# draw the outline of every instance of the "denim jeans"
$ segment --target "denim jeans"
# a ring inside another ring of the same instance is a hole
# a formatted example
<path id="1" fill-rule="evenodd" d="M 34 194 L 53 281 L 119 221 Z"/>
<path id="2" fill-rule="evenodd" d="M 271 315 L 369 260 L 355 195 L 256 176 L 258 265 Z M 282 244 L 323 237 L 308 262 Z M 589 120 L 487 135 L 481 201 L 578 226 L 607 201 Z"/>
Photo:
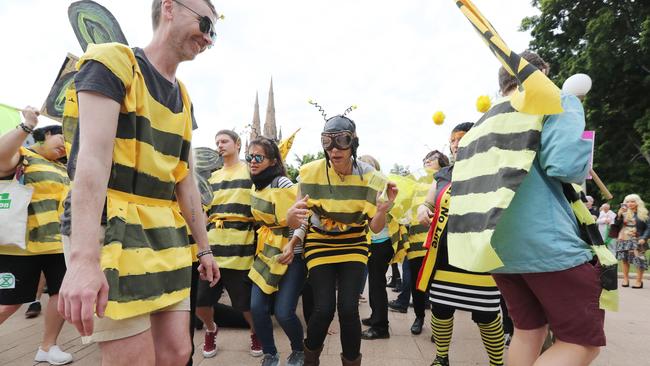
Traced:
<path id="1" fill-rule="evenodd" d="M 355 360 L 359 355 L 361 340 L 361 326 L 359 316 L 359 291 L 366 266 L 359 262 L 345 262 L 319 265 L 310 269 L 309 276 L 313 291 L 314 299 L 314 308 L 308 324 L 305 345 L 308 349 L 313 350 L 319 349 L 323 344 L 336 310 L 338 310 L 338 315 L 340 327 L 340 336 L 342 347 L 342 356 L 348 360 Z"/>
<path id="2" fill-rule="evenodd" d="M 398 296 L 396 300 L 402 307 L 408 308 L 410 302 L 411 292 L 411 273 L 408 258 L 405 257 L 402 266 L 402 284 L 401 291 Z"/>
<path id="3" fill-rule="evenodd" d="M 301 255 L 296 255 L 279 283 L 279 289 L 276 293 L 269 295 L 264 292 L 254 283 L 251 292 L 251 311 L 256 335 L 262 344 L 264 354 L 277 355 L 277 349 L 275 345 L 273 334 L 273 324 L 271 318 L 271 312 L 275 315 L 276 319 L 290 340 L 292 351 L 303 351 L 303 329 L 300 321 L 296 314 L 297 303 L 305 281 L 306 269 L 304 261 Z"/>

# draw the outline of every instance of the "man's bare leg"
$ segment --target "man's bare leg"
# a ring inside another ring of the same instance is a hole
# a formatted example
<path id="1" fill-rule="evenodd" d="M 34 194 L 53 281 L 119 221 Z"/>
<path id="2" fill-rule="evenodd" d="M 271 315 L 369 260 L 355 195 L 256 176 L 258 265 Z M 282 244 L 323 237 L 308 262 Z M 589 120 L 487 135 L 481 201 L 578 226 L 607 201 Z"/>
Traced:
<path id="1" fill-rule="evenodd" d="M 196 316 L 203 322 L 205 326 L 207 331 L 214 332 L 216 329 L 216 325 L 214 322 L 214 308 L 211 306 L 204 306 L 198 307 L 197 305 L 196 310 Z"/>
<path id="2" fill-rule="evenodd" d="M 159 312 L 151 315 L 151 332 L 154 345 L 156 366 L 171 366 L 184 365 L 188 362 L 191 351 L 191 347 L 188 330 L 189 322 L 189 311 L 167 311 L 165 312 Z"/>
<path id="3" fill-rule="evenodd" d="M 557 339 L 553 346 L 552 346 L 538 358 L 534 365 L 539 366 L 588 366 L 598 355 L 600 350 L 599 347 L 585 346 L 564 342 Z M 511 364 L 515 366 L 519 364 Z"/>
<path id="4" fill-rule="evenodd" d="M 0 324 L 4 323 L 4 322 L 20 308 L 21 304 L 17 304 L 15 305 L 0 305 Z"/>
<path id="5" fill-rule="evenodd" d="M 250 330 L 251 334 L 255 334 L 254 325 L 252 317 L 252 313 L 249 311 L 245 311 L 241 313 L 243 313 L 243 316 L 249 325 Z"/>
<path id="6" fill-rule="evenodd" d="M 57 309 L 58 295 L 52 295 L 48 300 L 45 316 L 45 326 L 41 348 L 45 351 L 49 351 L 50 346 L 55 345 L 56 341 L 64 323 L 64 319 L 59 313 Z"/>
<path id="7" fill-rule="evenodd" d="M 154 345 L 150 330 L 146 331 L 130 337 L 112 341 L 100 342 L 99 344 L 101 352 L 103 366 L 132 366 L 136 365 L 149 366 L 155 365 Z"/>
<path id="8" fill-rule="evenodd" d="M 545 325 L 539 328 L 531 330 L 524 330 L 516 328 L 508 351 L 507 364 L 514 366 L 530 366 L 534 365 L 539 356 L 540 352 L 548 331 L 548 326 Z"/>

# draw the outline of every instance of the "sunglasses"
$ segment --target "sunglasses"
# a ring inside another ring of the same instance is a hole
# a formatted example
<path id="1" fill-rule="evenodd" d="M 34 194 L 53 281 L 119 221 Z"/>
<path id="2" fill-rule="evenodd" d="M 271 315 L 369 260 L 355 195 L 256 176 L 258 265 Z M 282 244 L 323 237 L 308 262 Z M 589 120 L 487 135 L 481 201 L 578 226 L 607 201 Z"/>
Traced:
<path id="1" fill-rule="evenodd" d="M 214 25 L 208 16 L 203 16 L 198 13 L 189 7 L 178 0 L 172 0 L 196 15 L 199 22 L 199 28 L 201 32 L 207 35 L 212 39 L 212 43 L 216 42 L 217 35 L 214 29 Z M 209 49 L 212 46 L 208 46 Z"/>
<path id="2" fill-rule="evenodd" d="M 346 150 L 351 148 L 354 139 L 352 133 L 348 132 L 340 132 L 342 133 L 330 134 L 321 134 L 321 141 L 323 148 L 327 151 L 331 150 L 335 147 L 340 150 Z"/>
<path id="3" fill-rule="evenodd" d="M 256 154 L 248 154 L 245 156 L 245 160 L 249 163 L 253 162 L 258 163 L 258 164 L 263 162 L 264 161 L 266 157 L 262 155 Z"/>

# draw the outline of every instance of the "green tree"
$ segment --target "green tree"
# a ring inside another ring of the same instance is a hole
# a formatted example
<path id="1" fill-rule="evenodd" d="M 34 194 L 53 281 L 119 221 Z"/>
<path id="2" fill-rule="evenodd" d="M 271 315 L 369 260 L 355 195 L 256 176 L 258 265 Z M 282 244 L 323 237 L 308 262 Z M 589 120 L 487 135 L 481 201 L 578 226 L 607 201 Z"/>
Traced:
<path id="1" fill-rule="evenodd" d="M 301 157 L 294 153 L 294 159 L 297 164 L 297 168 L 290 164 L 287 164 L 286 169 L 287 167 L 287 174 L 292 181 L 296 182 L 299 172 L 301 166 L 315 160 L 323 159 L 325 157 L 324 152 L 320 151 L 315 154 L 307 153 Z"/>
<path id="2" fill-rule="evenodd" d="M 551 64 L 552 79 L 560 86 L 571 74 L 584 73 L 590 75 L 593 81 L 593 87 L 583 102 L 588 129 L 596 130 L 596 140 L 594 168 L 615 196 L 615 202 L 620 202 L 625 194 L 638 193 L 647 201 L 650 197 L 650 110 L 650 1 L 626 0 L 533 0 L 531 4 L 541 10 L 541 15 L 525 18 L 522 22 L 521 30 L 530 30 L 533 38 L 529 46 Z M 589 183 L 589 192 L 596 192 L 596 186 Z"/>
<path id="3" fill-rule="evenodd" d="M 411 174 L 409 166 L 402 165 L 395 163 L 392 168 L 391 167 L 390 173 L 402 176 L 407 176 Z"/>

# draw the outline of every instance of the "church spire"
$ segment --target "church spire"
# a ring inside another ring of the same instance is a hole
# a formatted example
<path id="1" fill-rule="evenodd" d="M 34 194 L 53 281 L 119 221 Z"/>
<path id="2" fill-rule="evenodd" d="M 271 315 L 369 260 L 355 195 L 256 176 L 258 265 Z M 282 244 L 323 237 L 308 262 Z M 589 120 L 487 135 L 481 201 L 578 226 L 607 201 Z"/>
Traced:
<path id="1" fill-rule="evenodd" d="M 266 116 L 263 133 L 264 136 L 272 139 L 278 141 L 276 124 L 274 100 L 273 81 L 271 77 L 268 101 Z"/>
<path id="2" fill-rule="evenodd" d="M 259 109 L 258 94 L 256 91 L 256 96 L 254 108 L 254 113 L 253 120 L 251 125 L 250 140 L 251 141 L 255 139 L 261 135 L 261 129 L 260 114 Z"/>

